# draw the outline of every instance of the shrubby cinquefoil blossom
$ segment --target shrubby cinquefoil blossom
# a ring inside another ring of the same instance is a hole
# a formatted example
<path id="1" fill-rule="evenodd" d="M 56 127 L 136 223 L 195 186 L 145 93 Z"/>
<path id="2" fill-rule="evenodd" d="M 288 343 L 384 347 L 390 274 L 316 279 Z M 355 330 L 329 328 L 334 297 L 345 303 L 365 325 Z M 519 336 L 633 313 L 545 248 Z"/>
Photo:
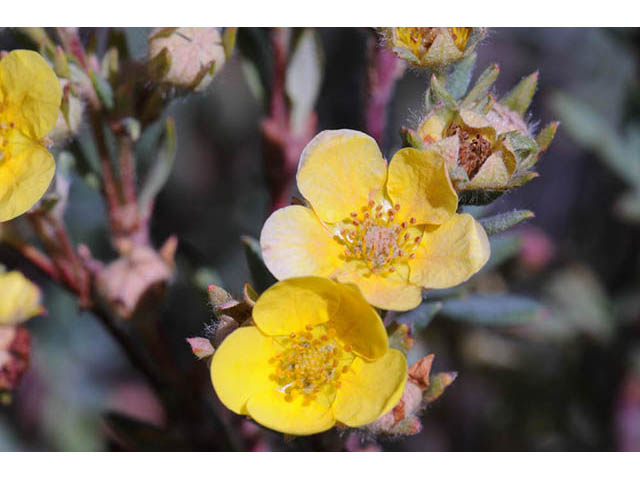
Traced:
<path id="1" fill-rule="evenodd" d="M 485 35 L 485 30 L 481 28 L 463 27 L 393 27 L 382 30 L 389 44 L 393 51 L 401 58 L 417 67 L 440 69 L 460 60 L 473 52 L 477 43 Z"/>
<path id="2" fill-rule="evenodd" d="M 421 290 L 452 287 L 466 280 L 483 266 L 489 258 L 490 248 L 486 233 L 480 224 L 469 214 L 457 214 L 458 199 L 449 178 L 444 158 L 435 152 L 406 148 L 397 151 L 388 166 L 374 139 L 360 132 L 349 130 L 321 131 L 302 152 L 297 175 L 298 188 L 311 207 L 292 205 L 274 212 L 264 225 L 260 240 L 265 263 L 277 279 L 308 275 L 316 275 L 356 284 L 370 303 L 380 308 L 394 310 L 409 310 L 421 303 Z"/>
<path id="3" fill-rule="evenodd" d="M 43 140 L 56 124 L 61 100 L 61 90 L 58 79 L 52 69 L 38 53 L 26 50 L 14 50 L 0 60 L 0 221 L 9 220 L 25 212 L 44 194 L 54 174 L 55 166 L 53 157 L 43 144 Z"/>
<path id="4" fill-rule="evenodd" d="M 221 401 L 235 413 L 247 415 L 259 423 L 279 432 L 297 435 L 308 435 L 328 430 L 338 422 L 353 427 L 369 424 L 393 408 L 402 395 L 407 377 L 407 364 L 403 353 L 388 347 L 388 337 L 379 315 L 365 300 L 355 286 L 339 284 L 321 277 L 299 277 L 277 283 L 262 294 L 253 308 L 254 326 L 237 328 L 225 339 L 214 354 L 211 365 L 211 375 L 214 388 Z"/>
<path id="5" fill-rule="evenodd" d="M 0 273 L 0 327 L 16 325 L 22 323 L 30 318 L 43 313 L 44 309 L 41 305 L 41 292 L 37 285 L 28 280 L 20 271 L 11 271 L 6 273 Z"/>

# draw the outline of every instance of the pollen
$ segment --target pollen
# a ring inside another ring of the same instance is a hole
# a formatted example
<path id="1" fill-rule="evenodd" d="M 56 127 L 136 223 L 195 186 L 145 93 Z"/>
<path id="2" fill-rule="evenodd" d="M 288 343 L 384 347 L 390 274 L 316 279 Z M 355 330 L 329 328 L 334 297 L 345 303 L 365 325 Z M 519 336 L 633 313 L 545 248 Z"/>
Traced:
<path id="1" fill-rule="evenodd" d="M 434 42 L 438 34 L 439 29 L 435 27 L 395 27 L 395 35 L 396 41 L 402 44 L 419 58 L 420 58 L 427 52 Z"/>
<path id="2" fill-rule="evenodd" d="M 449 30 L 454 41 L 454 42 L 460 51 L 464 51 L 473 30 L 473 27 L 449 27 Z"/>
<path id="3" fill-rule="evenodd" d="M 460 141 L 459 158 L 458 163 L 465 169 L 470 179 L 476 175 L 480 168 L 491 154 L 492 150 L 491 142 L 480 133 L 475 133 L 471 130 L 456 124 L 452 123 L 448 129 L 446 135 L 449 136 L 457 135 Z"/>
<path id="4" fill-rule="evenodd" d="M 335 333 L 327 330 L 325 326 L 320 325 L 296 334 L 282 337 L 279 343 L 284 347 L 283 351 L 269 359 L 269 363 L 275 366 L 269 378 L 279 385 L 279 390 L 285 394 L 285 400 L 291 402 L 298 395 L 303 396 L 303 405 L 307 405 L 319 395 L 333 399 L 340 385 L 339 380 L 340 376 L 347 371 L 354 358 L 349 345 L 342 346 L 335 340 Z"/>
<path id="5" fill-rule="evenodd" d="M 385 205 L 371 201 L 361 209 L 361 214 L 354 216 L 354 211 L 346 221 L 334 238 L 345 247 L 344 254 L 345 259 L 362 260 L 372 273 L 391 273 L 397 270 L 394 266 L 397 262 L 408 262 L 422 237 L 418 236 L 413 238 L 409 231 L 410 227 L 415 226 L 417 220 L 412 216 L 409 221 L 398 222 L 396 218 L 401 209 L 401 204 Z"/>

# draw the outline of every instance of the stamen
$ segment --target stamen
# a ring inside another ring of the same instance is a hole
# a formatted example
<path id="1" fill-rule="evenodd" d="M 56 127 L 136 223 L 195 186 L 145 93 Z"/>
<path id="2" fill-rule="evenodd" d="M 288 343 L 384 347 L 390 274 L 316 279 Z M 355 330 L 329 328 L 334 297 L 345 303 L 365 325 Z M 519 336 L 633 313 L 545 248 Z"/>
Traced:
<path id="1" fill-rule="evenodd" d="M 407 231 L 409 224 L 413 225 L 417 223 L 414 217 L 400 223 L 395 223 L 396 213 L 401 210 L 400 204 L 396 203 L 389 207 L 384 203 L 369 202 L 361 208 L 362 213 L 361 217 L 354 211 L 344 223 L 345 228 L 338 230 L 334 238 L 345 247 L 343 255 L 347 259 L 356 259 L 363 260 L 372 273 L 380 273 L 384 274 L 396 271 L 393 263 L 397 261 L 408 262 L 410 254 L 417 244 L 411 242 L 412 235 Z"/>
<path id="2" fill-rule="evenodd" d="M 279 390 L 285 394 L 285 401 L 292 402 L 297 395 L 303 395 L 303 406 L 316 399 L 318 394 L 322 392 L 327 395 L 334 395 L 339 385 L 338 379 L 348 365 L 354 359 L 353 355 L 348 353 L 352 349 L 348 346 L 341 349 L 331 334 L 335 334 L 335 329 L 327 329 L 323 326 L 316 326 L 306 325 L 302 332 L 294 332 L 287 336 L 286 343 L 281 344 L 286 348 L 268 360 L 270 364 L 275 364 L 273 372 L 269 375 L 269 379 L 281 386 Z"/>

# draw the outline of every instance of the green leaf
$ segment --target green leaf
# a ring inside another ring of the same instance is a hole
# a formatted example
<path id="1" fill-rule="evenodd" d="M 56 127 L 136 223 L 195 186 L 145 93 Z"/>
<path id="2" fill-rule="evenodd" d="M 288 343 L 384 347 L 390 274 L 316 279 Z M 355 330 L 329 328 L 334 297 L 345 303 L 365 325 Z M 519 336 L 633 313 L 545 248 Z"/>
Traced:
<path id="1" fill-rule="evenodd" d="M 58 46 L 56 49 L 54 59 L 54 70 L 57 76 L 61 78 L 70 79 L 70 72 L 69 65 L 66 54 L 62 48 Z"/>
<path id="2" fill-rule="evenodd" d="M 169 117 L 165 122 L 164 139 L 157 155 L 156 161 L 152 166 L 144 182 L 139 195 L 139 202 L 141 211 L 145 212 L 149 211 L 155 198 L 166 183 L 170 175 L 174 163 L 177 147 L 177 140 L 173 118 Z"/>
<path id="3" fill-rule="evenodd" d="M 502 264 L 519 253 L 522 248 L 522 240 L 520 235 L 512 233 L 507 233 L 494 236 L 490 238 L 491 251 L 491 255 L 487 264 L 483 267 L 483 271 L 488 271 Z"/>
<path id="4" fill-rule="evenodd" d="M 236 42 L 236 38 L 238 27 L 229 27 L 224 30 L 222 41 L 226 59 L 227 60 L 232 56 L 234 48 Z"/>
<path id="5" fill-rule="evenodd" d="M 396 322 L 410 326 L 416 329 L 423 329 L 427 327 L 442 307 L 442 302 L 438 301 L 434 302 L 424 302 L 415 309 L 406 313 L 397 315 Z"/>
<path id="6" fill-rule="evenodd" d="M 320 41 L 315 29 L 307 28 L 301 34 L 291 56 L 287 69 L 285 83 L 285 90 L 292 105 L 291 112 L 291 122 L 294 132 L 303 132 L 308 118 L 313 111 L 322 84 L 324 61 Z"/>
<path id="7" fill-rule="evenodd" d="M 273 55 L 269 48 L 270 42 L 268 36 L 268 32 L 264 29 L 252 27 L 244 27 L 237 30 L 237 47 L 240 52 L 246 61 L 250 62 L 252 68 L 244 68 L 245 72 L 250 71 L 256 74 L 260 87 L 260 91 L 266 94 L 262 98 L 266 109 L 270 100 L 270 95 L 273 77 Z"/>
<path id="8" fill-rule="evenodd" d="M 589 149 L 600 155 L 610 168 L 616 172 L 622 179 L 632 184 L 640 185 L 640 171 L 635 168 L 636 161 L 634 156 L 628 156 L 623 140 L 613 129 L 610 124 L 587 104 L 563 94 L 556 94 L 553 98 L 553 105 L 561 119 L 564 127 L 575 140 L 584 147 Z"/>
<path id="9" fill-rule="evenodd" d="M 485 96 L 488 91 L 496 80 L 499 74 L 500 70 L 499 66 L 496 64 L 492 64 L 482 73 L 475 84 L 462 102 L 461 107 L 469 107 L 479 100 L 481 97 Z"/>
<path id="10" fill-rule="evenodd" d="M 548 124 L 540 131 L 536 138 L 536 140 L 540 152 L 543 152 L 547 150 L 555 135 L 560 122 L 555 121 Z"/>
<path id="11" fill-rule="evenodd" d="M 264 263 L 259 242 L 255 239 L 249 236 L 242 236 L 240 240 L 244 243 L 245 254 L 252 279 L 252 284 L 257 292 L 260 293 L 264 292 L 267 288 L 276 283 L 276 280 Z"/>
<path id="12" fill-rule="evenodd" d="M 393 348 L 400 351 L 406 356 L 413 344 L 413 340 L 409 334 L 409 329 L 407 325 L 403 324 L 396 324 L 392 331 L 388 334 L 390 348 Z"/>
<path id="13" fill-rule="evenodd" d="M 446 83 L 446 88 L 456 100 L 460 99 L 468 89 L 477 58 L 477 54 L 474 52 L 456 64 L 452 72 L 448 75 Z"/>
<path id="14" fill-rule="evenodd" d="M 494 327 L 507 327 L 525 324 L 533 320 L 544 311 L 542 304 L 535 300 L 524 296 L 507 294 L 495 294 L 491 295 L 477 294 L 460 299 L 445 301 L 440 312 L 441 315 L 456 321 Z"/>
<path id="15" fill-rule="evenodd" d="M 536 90 L 539 75 L 537 71 L 521 79 L 521 81 L 506 95 L 500 100 L 500 103 L 523 116 L 529 107 Z"/>
<path id="16" fill-rule="evenodd" d="M 431 79 L 430 89 L 429 91 L 431 96 L 433 96 L 434 102 L 436 104 L 441 102 L 450 110 L 457 110 L 457 103 L 453 97 L 444 87 L 435 74 L 432 74 Z"/>
<path id="17" fill-rule="evenodd" d="M 423 401 L 427 404 L 431 403 L 438 399 L 455 380 L 458 376 L 458 372 L 443 372 L 431 376 L 429 387 L 423 394 Z"/>
<path id="18" fill-rule="evenodd" d="M 529 210 L 514 210 L 512 211 L 499 214 L 479 220 L 488 235 L 493 235 L 497 233 L 503 232 L 524 221 L 535 217 L 535 214 Z"/>
<path id="19" fill-rule="evenodd" d="M 114 96 L 112 88 L 108 81 L 99 74 L 93 71 L 90 71 L 89 74 L 91 80 L 94 88 L 101 103 L 107 110 L 113 109 L 114 105 Z"/>
<path id="20" fill-rule="evenodd" d="M 470 205 L 477 206 L 488 205 L 505 193 L 503 190 L 466 190 L 459 193 L 459 205 Z"/>
<path id="21" fill-rule="evenodd" d="M 579 332 L 583 332 L 597 339 L 606 341 L 613 336 L 616 321 L 606 290 L 594 272 L 582 265 L 572 265 L 555 274 L 545 286 L 545 291 L 547 302 L 552 308 L 553 315 L 555 322 L 561 322 Z"/>
<path id="22" fill-rule="evenodd" d="M 518 159 L 519 164 L 530 156 L 531 154 L 538 153 L 538 144 L 532 139 L 515 131 L 506 133 L 505 136 Z"/>
<path id="23" fill-rule="evenodd" d="M 403 147 L 411 147 L 423 150 L 425 146 L 422 140 L 413 129 L 408 128 L 403 126 L 400 133 Z"/>

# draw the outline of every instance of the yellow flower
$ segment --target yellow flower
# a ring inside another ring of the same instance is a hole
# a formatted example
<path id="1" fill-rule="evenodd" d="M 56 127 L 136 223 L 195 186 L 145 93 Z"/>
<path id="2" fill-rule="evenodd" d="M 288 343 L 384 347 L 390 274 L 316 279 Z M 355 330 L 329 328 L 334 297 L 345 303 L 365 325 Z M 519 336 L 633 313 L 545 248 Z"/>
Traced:
<path id="1" fill-rule="evenodd" d="M 54 174 L 55 165 L 52 155 L 43 145 L 43 139 L 56 124 L 61 98 L 61 89 L 57 78 L 51 68 L 38 53 L 26 50 L 13 50 L 0 61 L 0 221 L 9 220 L 25 212 L 44 194 Z"/>
<path id="2" fill-rule="evenodd" d="M 17 271 L 13 271 L 0 274 L 0 326 L 9 326 L 21 323 L 32 317 L 40 314 L 44 312 L 41 302 L 41 293 L 39 288 Z"/>
<path id="3" fill-rule="evenodd" d="M 394 310 L 409 310 L 421 303 L 421 288 L 446 288 L 454 286 L 466 280 L 487 262 L 490 252 L 488 240 L 482 226 L 469 215 L 456 213 L 458 199 L 449 179 L 444 159 L 436 152 L 405 148 L 395 154 L 388 166 L 374 139 L 360 132 L 350 130 L 322 131 L 306 147 L 301 156 L 297 176 L 298 188 L 312 208 L 294 204 L 274 212 L 264 225 L 260 240 L 265 263 L 277 279 L 309 275 L 328 277 L 346 283 L 355 283 L 369 302 L 380 308 Z"/>
<path id="4" fill-rule="evenodd" d="M 460 60 L 471 53 L 477 43 L 484 35 L 484 29 L 468 27 L 395 27 L 385 29 L 385 34 L 390 45 L 394 52 L 401 58 L 418 67 L 429 68 L 441 68 Z"/>
<path id="5" fill-rule="evenodd" d="M 277 283 L 262 294 L 253 308 L 253 319 L 256 326 L 238 328 L 226 338 L 214 354 L 211 365 L 212 383 L 219 398 L 228 408 L 238 414 L 249 415 L 257 422 L 274 430 L 295 435 L 308 435 L 328 430 L 338 422 L 353 427 L 371 423 L 395 406 L 402 394 L 407 376 L 407 360 L 398 350 L 390 349 L 386 332 L 379 316 L 353 285 L 342 285 L 320 277 L 299 277 Z"/>

